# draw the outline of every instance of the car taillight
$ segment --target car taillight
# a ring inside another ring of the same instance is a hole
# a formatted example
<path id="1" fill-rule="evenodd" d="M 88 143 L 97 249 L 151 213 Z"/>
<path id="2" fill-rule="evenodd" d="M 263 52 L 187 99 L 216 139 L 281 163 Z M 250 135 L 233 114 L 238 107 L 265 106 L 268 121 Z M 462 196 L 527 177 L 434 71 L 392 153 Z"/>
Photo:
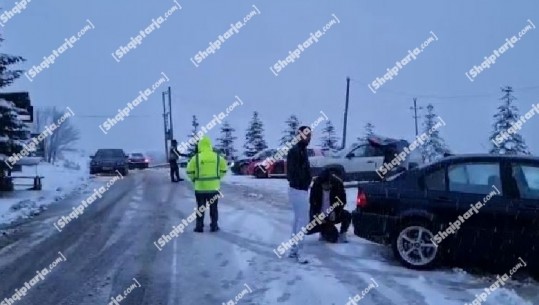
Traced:
<path id="1" fill-rule="evenodd" d="M 357 200 L 356 204 L 358 208 L 362 208 L 366 207 L 367 203 L 367 199 L 366 194 L 362 191 L 358 191 Z"/>
<path id="2" fill-rule="evenodd" d="M 144 162 L 148 163 L 149 161 L 149 159 L 144 159 Z"/>

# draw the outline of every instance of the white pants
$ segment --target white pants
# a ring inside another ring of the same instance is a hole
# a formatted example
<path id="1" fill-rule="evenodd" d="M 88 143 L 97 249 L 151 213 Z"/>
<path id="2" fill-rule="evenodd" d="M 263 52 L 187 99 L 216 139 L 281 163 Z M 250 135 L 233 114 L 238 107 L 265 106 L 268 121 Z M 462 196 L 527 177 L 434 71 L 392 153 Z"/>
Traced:
<path id="1" fill-rule="evenodd" d="M 309 218 L 309 200 L 308 191 L 298 190 L 293 188 L 289 188 L 288 193 L 289 201 L 293 209 L 294 215 L 292 225 L 292 236 L 293 236 L 300 232 L 302 228 L 307 226 Z M 302 241 L 298 241 L 298 246 L 294 246 L 291 250 L 296 252 L 302 248 Z"/>

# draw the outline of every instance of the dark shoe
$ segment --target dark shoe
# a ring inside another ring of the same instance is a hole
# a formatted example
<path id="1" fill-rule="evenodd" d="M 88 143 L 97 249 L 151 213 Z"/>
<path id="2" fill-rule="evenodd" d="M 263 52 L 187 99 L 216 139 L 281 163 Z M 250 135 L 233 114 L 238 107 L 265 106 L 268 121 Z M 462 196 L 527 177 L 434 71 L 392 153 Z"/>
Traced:
<path id="1" fill-rule="evenodd" d="M 217 226 L 213 226 L 210 228 L 210 232 L 216 232 L 220 230 L 221 229 Z"/>
<path id="2" fill-rule="evenodd" d="M 195 227 L 193 231 L 199 233 L 203 233 L 204 229 L 203 231 L 203 228 L 201 228 Z"/>
<path id="3" fill-rule="evenodd" d="M 181 178 L 177 181 L 180 182 L 178 181 L 182 181 L 186 180 Z"/>

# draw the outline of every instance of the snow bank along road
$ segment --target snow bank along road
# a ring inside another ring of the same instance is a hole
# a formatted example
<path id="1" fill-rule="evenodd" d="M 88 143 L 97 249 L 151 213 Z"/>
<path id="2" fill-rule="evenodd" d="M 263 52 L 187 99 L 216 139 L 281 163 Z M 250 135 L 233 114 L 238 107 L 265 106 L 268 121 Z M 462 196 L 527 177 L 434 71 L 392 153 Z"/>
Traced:
<path id="1" fill-rule="evenodd" d="M 133 173 L 117 183 L 79 217 L 59 232 L 53 226 L 54 222 L 71 211 L 88 194 L 64 200 L 37 217 L 8 230 L 10 234 L 0 237 L 0 300 L 1 304 L 81 304 L 201 304 L 366 304 L 431 304 L 442 305 L 471 303 L 478 293 L 495 281 L 495 277 L 481 278 L 451 270 L 420 272 L 404 269 L 395 262 L 387 249 L 351 236 L 351 244 L 327 244 L 319 242 L 316 236 L 309 236 L 304 250 L 311 258 L 311 264 L 300 265 L 285 258 L 279 259 L 272 250 L 290 237 L 290 211 L 283 191 L 253 187 L 236 182 L 223 184 L 224 198 L 219 201 L 221 232 L 209 233 L 207 218 L 205 234 L 192 233 L 194 223 L 190 223 L 183 233 L 169 239 L 160 252 L 154 243 L 170 232 L 192 213 L 195 204 L 190 184 L 186 182 L 171 184 L 165 169 L 151 169 Z M 536 282 L 511 281 L 488 297 L 484 304 L 539 304 Z M 105 184 L 111 177 L 99 177 L 97 183 Z M 357 295 L 362 297 L 360 301 L 350 301 Z"/>

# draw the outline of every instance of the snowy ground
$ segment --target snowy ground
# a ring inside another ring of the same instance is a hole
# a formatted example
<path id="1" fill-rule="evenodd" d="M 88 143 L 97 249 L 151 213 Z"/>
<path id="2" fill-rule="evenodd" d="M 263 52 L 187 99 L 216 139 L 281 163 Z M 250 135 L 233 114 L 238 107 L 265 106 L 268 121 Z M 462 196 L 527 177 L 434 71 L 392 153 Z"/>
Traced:
<path id="1" fill-rule="evenodd" d="M 35 271 L 53 261 L 61 250 L 68 259 L 54 272 L 21 300 L 19 304 L 91 305 L 107 303 L 137 278 L 142 288 L 134 291 L 122 304 L 128 305 L 181 304 L 245 304 L 268 305 L 284 304 L 335 305 L 356 304 L 377 305 L 460 305 L 470 302 L 497 279 L 494 275 L 476 275 L 457 269 L 442 269 L 420 272 L 403 268 L 388 249 L 349 234 L 350 244 L 330 244 L 318 241 L 316 236 L 306 237 L 304 252 L 311 262 L 306 265 L 300 265 L 286 257 L 279 258 L 272 250 L 290 238 L 291 211 L 286 198 L 287 184 L 284 179 L 254 179 L 250 177 L 226 176 L 222 188 L 224 198 L 219 200 L 219 221 L 221 232 L 208 233 L 208 215 L 206 215 L 206 231 L 202 234 L 192 232 L 194 225 L 190 217 L 196 204 L 190 182 L 170 183 L 166 167 L 132 172 L 108 190 L 104 196 L 86 209 L 83 215 L 69 224 L 61 233 L 52 226 L 59 218 L 69 213 L 90 191 L 61 201 L 31 220 L 20 225 L 20 229 L 6 236 L 0 235 L 0 272 L 2 279 L 0 298 L 11 295 L 25 280 L 35 275 Z M 489 295 L 484 305 L 526 305 L 539 304 L 539 288 L 537 283 L 521 276 Z M 158 248 L 156 242 L 186 220 L 190 221 L 184 231 Z M 350 211 L 354 206 L 355 190 L 351 188 L 347 191 Z M 106 183 L 111 177 L 91 178 L 90 186 Z M 363 299 L 356 303 L 349 302 L 350 298 L 364 293 Z"/>
<path id="2" fill-rule="evenodd" d="M 413 271 L 400 266 L 389 249 L 354 236 L 351 227 L 349 236 L 350 244 L 328 244 L 318 242 L 315 236 L 307 236 L 305 253 L 313 257 L 315 262 L 307 267 L 293 267 L 295 271 L 286 272 L 286 276 L 266 283 L 269 290 L 280 291 L 287 291 L 288 304 L 304 304 L 315 295 L 321 304 L 346 304 L 348 296 L 353 296 L 368 287 L 371 278 L 375 280 L 379 287 L 369 292 L 361 304 L 422 304 L 445 305 L 472 303 L 476 294 L 480 294 L 487 287 L 496 281 L 495 275 L 473 275 L 460 269 L 440 269 L 428 272 Z M 286 207 L 287 183 L 285 179 L 258 179 L 247 176 L 227 176 L 224 180 L 226 184 L 249 188 L 248 197 L 253 198 L 252 202 L 245 202 L 246 205 L 261 205 L 255 201 L 279 201 L 280 212 L 267 210 L 273 220 L 263 217 L 248 220 L 255 228 L 271 227 L 271 230 L 254 230 L 249 234 L 251 238 L 263 243 L 278 244 L 280 239 L 286 239 L 289 229 L 288 223 L 282 220 L 290 219 L 290 212 Z M 483 304 L 501 305 L 512 304 L 539 304 L 539 284 L 526 277 L 510 282 L 490 295 Z M 347 209 L 352 211 L 355 207 L 356 188 L 347 188 Z M 319 291 L 311 291 L 317 285 L 321 287 Z M 288 286 L 292 282 L 297 285 Z M 283 270 L 289 269 L 284 265 Z M 306 292 L 313 295 L 306 296 Z M 226 205 L 221 206 L 226 210 Z M 268 301 L 267 304 L 275 304 Z"/>
<path id="3" fill-rule="evenodd" d="M 76 161 L 59 161 L 55 166 L 48 163 L 42 162 L 36 166 L 23 166 L 22 172 L 14 172 L 12 176 L 33 176 L 38 175 L 46 177 L 42 180 L 43 188 L 41 191 L 33 191 L 27 189 L 32 186 L 15 186 L 15 191 L 0 193 L 0 225 L 9 223 L 15 220 L 27 218 L 38 213 L 53 203 L 61 200 L 69 195 L 73 192 L 85 188 L 88 184 L 88 179 L 87 158 L 79 155 L 71 154 L 69 158 Z M 23 180 L 15 180 L 15 183 L 31 184 L 33 180 L 25 179 Z"/>

